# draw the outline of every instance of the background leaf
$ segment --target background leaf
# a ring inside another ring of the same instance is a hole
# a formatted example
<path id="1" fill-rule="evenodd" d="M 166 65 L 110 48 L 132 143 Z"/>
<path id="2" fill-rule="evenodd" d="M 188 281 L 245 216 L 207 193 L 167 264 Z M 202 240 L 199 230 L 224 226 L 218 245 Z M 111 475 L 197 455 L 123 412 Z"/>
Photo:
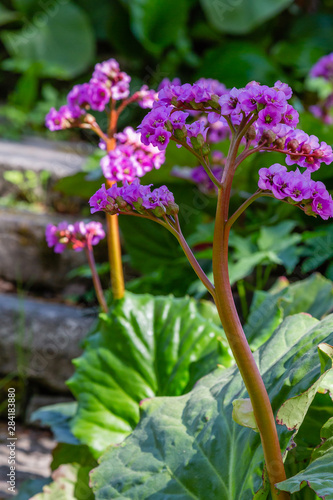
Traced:
<path id="1" fill-rule="evenodd" d="M 147 49 L 154 53 L 160 53 L 163 48 L 176 43 L 185 27 L 190 3 L 186 0 L 169 0 L 166 2 L 157 2 L 154 0 L 132 0 L 129 4 L 133 31 L 136 36 L 144 46 Z"/>
<path id="2" fill-rule="evenodd" d="M 318 274 L 314 274 L 306 279 L 286 286 L 288 282 L 284 283 L 283 289 L 277 285 L 269 292 L 259 291 L 255 291 L 248 318 L 244 327 L 244 331 L 253 351 L 261 345 L 269 338 L 276 328 L 286 316 L 302 312 L 306 312 L 319 320 L 333 309 L 333 284 Z"/>
<path id="3" fill-rule="evenodd" d="M 316 448 L 313 453 L 311 463 L 303 470 L 299 473 L 283 482 L 277 484 L 277 488 L 281 490 L 293 493 L 300 491 L 303 487 L 307 485 L 321 498 L 327 500 L 333 500 L 333 477 L 332 473 L 333 453 L 333 418 L 330 418 L 324 425 L 321 432 L 321 436 L 324 440 L 320 447 Z"/>
<path id="4" fill-rule="evenodd" d="M 40 11 L 20 31 L 12 32 L 3 32 L 1 38 L 8 52 L 14 60 L 23 61 L 27 65 L 37 62 L 41 64 L 41 75 L 46 76 L 54 76 L 65 79 L 73 78 L 83 72 L 92 63 L 94 54 L 94 42 L 92 30 L 87 15 L 77 6 L 70 2 L 53 4 L 53 8 L 48 11 Z"/>
<path id="5" fill-rule="evenodd" d="M 278 14 L 291 4 L 293 0 L 242 0 L 238 1 L 230 0 L 226 0 L 222 2 L 212 2 L 208 0 L 201 0 L 202 6 L 209 20 L 214 27 L 220 31 L 235 34 L 242 34 L 247 33 L 259 24 Z"/>

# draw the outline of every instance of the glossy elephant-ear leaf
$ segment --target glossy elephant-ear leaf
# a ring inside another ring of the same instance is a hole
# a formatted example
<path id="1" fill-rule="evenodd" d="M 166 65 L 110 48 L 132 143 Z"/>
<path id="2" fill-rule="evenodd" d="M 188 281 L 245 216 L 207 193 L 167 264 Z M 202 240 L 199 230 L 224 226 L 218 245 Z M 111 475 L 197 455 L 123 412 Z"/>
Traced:
<path id="1" fill-rule="evenodd" d="M 126 499 L 149 498 L 156 500 L 176 498 L 183 499 L 231 498 L 235 500 L 251 500 L 257 491 L 265 499 L 265 491 L 260 489 L 262 482 L 263 458 L 259 435 L 252 430 L 239 425 L 232 420 L 232 400 L 248 397 L 236 366 L 220 372 L 216 371 L 202 379 L 191 392 L 180 397 L 154 399 L 145 403 L 143 417 L 135 430 L 120 446 L 109 449 L 102 458 L 100 465 L 92 472 L 92 482 L 97 500 L 108 498 Z M 320 321 L 302 313 L 286 318 L 269 340 L 255 352 L 255 356 L 269 394 L 274 411 L 278 410 L 286 399 L 299 395 L 308 389 L 322 375 L 317 346 L 322 343 L 333 344 L 333 315 Z M 286 426 L 277 426 L 282 452 L 289 446 L 292 433 Z"/>
<path id="2" fill-rule="evenodd" d="M 206 314 L 208 309 L 190 298 L 178 299 L 171 296 L 163 297 L 154 297 L 150 295 L 135 295 L 127 292 L 123 300 L 117 302 L 109 315 L 102 314 L 98 327 L 95 333 L 87 338 L 83 355 L 74 361 L 76 368 L 74 376 L 67 383 L 78 401 L 78 411 L 71 423 L 72 432 L 82 442 L 89 446 L 96 458 L 111 444 L 119 443 L 133 430 L 140 418 L 139 402 L 160 395 L 177 396 L 190 390 L 198 378 L 212 371 L 219 365 L 230 366 L 233 360 L 222 331 Z M 200 314 L 201 308 L 206 316 Z"/>

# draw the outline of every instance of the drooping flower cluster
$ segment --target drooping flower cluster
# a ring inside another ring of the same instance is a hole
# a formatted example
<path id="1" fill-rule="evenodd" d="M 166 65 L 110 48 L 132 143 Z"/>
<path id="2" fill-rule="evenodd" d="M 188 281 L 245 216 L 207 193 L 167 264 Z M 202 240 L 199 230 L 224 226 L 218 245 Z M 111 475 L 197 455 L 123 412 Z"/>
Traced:
<path id="1" fill-rule="evenodd" d="M 322 182 L 315 181 L 311 179 L 311 175 L 308 170 L 303 173 L 298 169 L 295 171 L 287 171 L 287 167 L 279 164 L 275 164 L 267 168 L 261 168 L 259 171 L 259 180 L 258 184 L 259 188 L 265 191 L 270 191 L 276 199 L 284 200 L 292 204 L 297 204 L 309 215 L 318 215 L 323 219 L 327 220 L 328 218 L 333 217 L 333 201 L 331 196 Z"/>
<path id="2" fill-rule="evenodd" d="M 89 109 L 97 111 L 104 111 L 110 100 L 116 101 L 128 98 L 130 93 L 129 86 L 131 80 L 130 76 L 120 70 L 118 62 L 114 59 L 110 59 L 96 65 L 91 80 L 87 83 L 75 85 L 69 93 L 67 97 L 67 104 L 63 106 L 58 110 L 52 108 L 45 118 L 46 127 L 52 131 L 64 129 L 79 125 L 89 121 L 89 115 L 86 114 Z M 157 97 L 156 92 L 143 85 L 141 89 L 133 94 L 130 98 L 131 102 L 136 102 L 143 108 L 150 108 Z"/>
<path id="3" fill-rule="evenodd" d="M 288 126 L 281 124 L 268 131 L 257 131 L 256 146 L 262 144 L 261 150 L 267 149 L 280 151 L 287 155 L 286 160 L 287 165 L 297 164 L 298 166 L 307 168 L 311 172 L 319 170 L 321 163 L 330 164 L 333 160 L 332 148 L 325 141 L 320 142 L 316 136 L 307 134 L 302 130 L 298 129 L 294 129 Z"/>
<path id="4" fill-rule="evenodd" d="M 96 245 L 106 236 L 101 223 L 93 221 L 86 223 L 82 221 L 77 222 L 74 224 L 69 224 L 65 221 L 58 223 L 58 226 L 51 224 L 47 225 L 45 233 L 46 240 L 49 247 L 54 247 L 55 253 L 62 253 L 67 248 L 72 249 L 75 251 L 81 251 L 85 248 L 89 247 L 92 245 Z"/>
<path id="5" fill-rule="evenodd" d="M 319 59 L 315 65 L 311 69 L 309 74 L 310 78 L 322 78 L 331 85 L 331 90 L 328 89 L 328 94 L 316 104 L 309 107 L 309 111 L 316 117 L 320 119 L 325 123 L 330 125 L 333 124 L 332 107 L 333 109 L 333 53 L 332 53 Z"/>
<path id="6" fill-rule="evenodd" d="M 131 184 L 125 181 L 122 187 L 118 187 L 115 183 L 111 188 L 106 189 L 105 184 L 90 198 L 89 202 L 92 214 L 98 211 L 104 211 L 110 214 L 129 213 L 137 213 L 145 215 L 153 215 L 157 217 L 162 217 L 166 215 L 174 215 L 178 213 L 179 208 L 174 199 L 173 195 L 165 185 L 151 191 L 151 185 L 141 185 L 139 179 L 135 179 Z"/>
<path id="7" fill-rule="evenodd" d="M 152 145 L 143 145 L 140 139 L 140 134 L 131 127 L 127 127 L 121 132 L 114 135 L 117 141 L 116 148 L 108 153 L 100 162 L 104 177 L 110 181 L 126 181 L 131 182 L 137 177 L 141 177 L 154 168 L 159 169 L 165 160 L 165 153 Z M 102 147 L 105 148 L 105 143 Z"/>

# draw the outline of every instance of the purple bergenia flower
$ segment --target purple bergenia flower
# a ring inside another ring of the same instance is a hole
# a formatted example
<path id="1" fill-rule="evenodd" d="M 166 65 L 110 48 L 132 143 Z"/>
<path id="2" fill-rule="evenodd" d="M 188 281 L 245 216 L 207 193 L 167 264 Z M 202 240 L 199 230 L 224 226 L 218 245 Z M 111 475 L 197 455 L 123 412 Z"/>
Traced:
<path id="1" fill-rule="evenodd" d="M 329 53 L 331 54 L 324 56 L 318 60 L 316 64 L 314 65 L 310 71 L 310 76 L 314 78 L 315 77 L 322 77 L 327 80 L 332 80 L 333 78 L 333 53 Z"/>
<path id="2" fill-rule="evenodd" d="M 287 167 L 284 166 L 277 163 L 275 164 L 274 164 L 268 168 L 261 168 L 259 171 L 259 180 L 258 184 L 259 188 L 263 189 L 264 190 L 271 190 L 273 184 L 273 180 L 276 175 L 281 174 L 287 172 Z"/>
<path id="3" fill-rule="evenodd" d="M 73 225 L 69 224 L 65 221 L 61 221 L 57 226 L 51 224 L 47 225 L 45 233 L 47 243 L 49 247 L 54 247 L 55 253 L 62 253 L 67 248 L 72 249 L 75 251 L 81 251 L 85 248 L 88 248 L 92 245 L 100 243 L 98 242 L 106 236 L 101 223 L 92 221 L 86 224 L 83 221 L 77 222 Z"/>
<path id="4" fill-rule="evenodd" d="M 278 124 L 281 120 L 282 116 L 281 112 L 275 107 L 270 105 L 267 106 L 258 113 L 258 124 L 263 125 L 267 128 L 271 128 Z"/>
<path id="5" fill-rule="evenodd" d="M 51 108 L 49 112 L 45 118 L 45 124 L 47 128 L 51 131 L 56 131 L 65 129 L 70 128 L 77 117 L 76 113 L 73 114 L 72 110 L 69 106 L 65 105 L 58 110 L 58 112 L 55 108 Z"/>
<path id="6" fill-rule="evenodd" d="M 221 114 L 226 116 L 231 114 L 232 113 L 237 113 L 241 110 L 240 105 L 238 98 L 240 91 L 241 90 L 234 88 L 230 90 L 228 94 L 225 94 L 220 97 L 219 102 L 219 103 L 221 107 Z"/>
<path id="7" fill-rule="evenodd" d="M 107 189 L 106 188 L 104 183 L 101 188 L 91 197 L 89 201 L 91 208 L 91 213 L 96 213 L 94 212 L 100 211 L 107 207 L 110 204 L 109 197 L 110 196 Z"/>
<path id="8" fill-rule="evenodd" d="M 282 83 L 282 82 L 278 80 L 274 85 L 274 88 L 283 92 L 284 92 L 285 96 L 285 97 L 288 101 L 292 96 L 293 93 L 291 87 L 286 84 L 287 83 Z"/>

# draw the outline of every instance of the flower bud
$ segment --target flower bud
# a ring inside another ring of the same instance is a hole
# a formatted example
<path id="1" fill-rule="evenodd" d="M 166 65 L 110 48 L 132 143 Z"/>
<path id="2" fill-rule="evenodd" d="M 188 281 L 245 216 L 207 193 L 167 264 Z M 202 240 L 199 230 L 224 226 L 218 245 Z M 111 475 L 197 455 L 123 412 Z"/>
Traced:
<path id="1" fill-rule="evenodd" d="M 214 109 L 220 110 L 221 106 L 218 101 L 219 101 L 220 97 L 218 95 L 214 94 L 211 96 L 211 100 L 208 101 L 208 104 Z"/>
<path id="2" fill-rule="evenodd" d="M 204 143 L 201 150 L 202 151 L 202 155 L 205 156 L 209 154 L 210 152 L 210 145 L 208 143 Z"/>
<path id="3" fill-rule="evenodd" d="M 251 141 L 255 139 L 256 137 L 256 131 L 254 126 L 252 125 L 251 125 L 245 135 L 245 137 L 247 141 Z"/>
<path id="4" fill-rule="evenodd" d="M 166 211 L 167 215 L 177 215 L 179 212 L 179 206 L 175 203 L 171 203 L 166 207 Z"/>
<path id="5" fill-rule="evenodd" d="M 120 210 L 125 211 L 127 209 L 128 205 L 128 203 L 119 196 L 116 199 L 117 204 Z"/>
<path id="6" fill-rule="evenodd" d="M 198 137 L 192 136 L 190 139 L 192 146 L 195 151 L 200 151 L 202 146 L 198 138 L 200 134 L 199 133 Z"/>
<path id="7" fill-rule="evenodd" d="M 162 205 L 161 205 L 150 211 L 157 217 L 161 217 L 165 215 L 166 214 L 166 210 L 164 206 Z"/>
<path id="8" fill-rule="evenodd" d="M 291 152 L 295 152 L 297 149 L 299 145 L 299 142 L 295 139 L 289 141 L 287 146 L 288 150 L 293 151 Z"/>
<path id="9" fill-rule="evenodd" d="M 266 130 L 262 135 L 260 141 L 261 143 L 265 143 L 268 145 L 269 145 L 275 141 L 276 135 L 272 130 Z"/>
<path id="10" fill-rule="evenodd" d="M 203 110 L 204 108 L 204 103 L 197 103 L 193 100 L 188 104 L 190 104 L 192 109 L 197 110 Z"/>
<path id="11" fill-rule="evenodd" d="M 274 141 L 274 146 L 278 149 L 284 149 L 286 138 L 284 137 L 280 138 L 279 138 Z"/>
<path id="12" fill-rule="evenodd" d="M 170 132 L 172 133 L 173 132 L 173 128 L 172 124 L 170 120 L 167 120 L 164 125 L 165 129 Z"/>
<path id="13" fill-rule="evenodd" d="M 133 203 L 134 208 L 140 213 L 145 213 L 145 209 L 142 206 L 143 201 L 141 197 L 139 197 L 136 202 L 135 200 Z"/>
<path id="14" fill-rule="evenodd" d="M 304 209 L 304 213 L 310 216 L 318 217 L 317 216 L 315 212 L 313 212 L 312 205 L 310 204 L 306 205 L 305 204 L 303 211 Z"/>
<path id="15" fill-rule="evenodd" d="M 187 130 L 185 126 L 183 126 L 183 127 L 179 129 L 179 128 L 174 130 L 173 133 L 174 137 L 178 140 L 180 141 L 184 141 L 186 139 L 187 135 Z"/>
<path id="16" fill-rule="evenodd" d="M 310 144 L 303 144 L 301 148 L 301 152 L 305 154 L 309 154 L 310 153 L 312 149 Z"/>
<path id="17" fill-rule="evenodd" d="M 96 119 L 93 115 L 89 114 L 85 114 L 83 119 L 83 123 L 86 123 L 90 125 L 95 125 L 96 123 Z"/>
<path id="18" fill-rule="evenodd" d="M 323 151 L 319 149 L 315 149 L 312 153 L 313 156 L 317 158 L 322 158 L 324 155 Z"/>

